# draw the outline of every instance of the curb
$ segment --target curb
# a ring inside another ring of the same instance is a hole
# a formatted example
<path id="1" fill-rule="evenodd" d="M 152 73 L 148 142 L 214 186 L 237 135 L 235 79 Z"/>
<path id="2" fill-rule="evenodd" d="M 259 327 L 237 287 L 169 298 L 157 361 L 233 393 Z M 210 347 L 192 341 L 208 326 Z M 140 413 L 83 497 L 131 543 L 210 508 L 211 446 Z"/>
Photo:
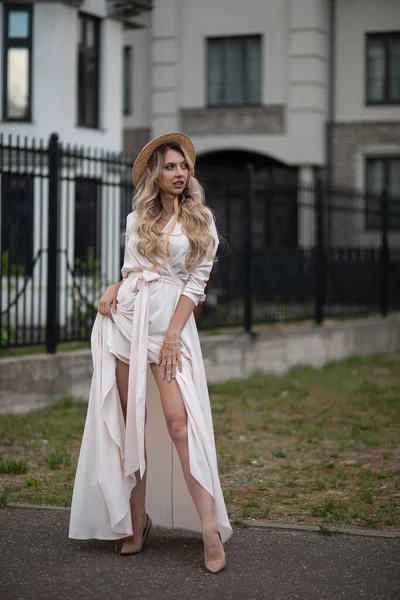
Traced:
<path id="1" fill-rule="evenodd" d="M 9 502 L 6 507 L 7 508 L 30 509 L 42 510 L 59 511 L 70 511 L 70 507 L 48 505 L 36 504 L 32 504 L 13 502 Z"/>
<path id="2" fill-rule="evenodd" d="M 400 538 L 400 532 L 395 531 L 364 529 L 338 528 L 333 528 L 322 526 L 314 526 L 274 523 L 267 523 L 262 521 L 252 520 L 242 520 L 243 524 L 248 528 L 259 529 L 280 530 L 298 532 L 312 532 L 324 535 L 331 535 L 340 534 L 367 537 L 386 538 L 393 539 Z M 46 505 L 41 505 L 12 502 L 7 504 L 7 508 L 59 511 L 70 511 L 69 507 Z"/>
<path id="3" fill-rule="evenodd" d="M 276 530 L 282 530 L 298 532 L 313 532 L 325 535 L 329 535 L 342 534 L 366 537 L 389 538 L 393 539 L 400 538 L 400 532 L 384 530 L 362 529 L 339 528 L 320 526 L 313 526 L 273 523 L 266 523 L 262 521 L 252 520 L 254 521 L 242 520 L 243 524 L 248 528 L 254 528 Z"/>

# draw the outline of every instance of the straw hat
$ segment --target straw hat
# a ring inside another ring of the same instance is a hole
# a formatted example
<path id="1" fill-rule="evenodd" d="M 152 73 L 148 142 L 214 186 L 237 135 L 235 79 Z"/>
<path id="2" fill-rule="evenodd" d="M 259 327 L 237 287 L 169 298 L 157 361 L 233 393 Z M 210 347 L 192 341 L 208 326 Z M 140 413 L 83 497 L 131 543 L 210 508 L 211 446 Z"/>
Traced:
<path id="1" fill-rule="evenodd" d="M 134 163 L 132 170 L 132 176 L 133 182 L 136 188 L 142 174 L 146 169 L 149 160 L 156 149 L 161 146 L 166 144 L 175 143 L 179 145 L 187 154 L 192 162 L 195 163 L 196 152 L 192 142 L 186 134 L 179 132 L 172 132 L 170 133 L 164 134 L 150 141 L 141 151 L 138 155 Z"/>

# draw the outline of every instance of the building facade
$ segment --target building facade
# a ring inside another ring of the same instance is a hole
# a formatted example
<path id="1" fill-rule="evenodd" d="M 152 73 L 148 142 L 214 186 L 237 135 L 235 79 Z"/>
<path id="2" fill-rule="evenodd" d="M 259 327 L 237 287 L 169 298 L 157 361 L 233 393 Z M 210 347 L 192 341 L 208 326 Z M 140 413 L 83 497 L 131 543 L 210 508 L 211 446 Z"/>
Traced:
<path id="1" fill-rule="evenodd" d="M 3 35 L 3 42 L 0 49 L 3 76 L 0 82 L 2 102 L 2 114 L 1 131 L 5 134 L 19 135 L 47 139 L 53 131 L 66 143 L 98 147 L 113 151 L 121 150 L 122 112 L 114 108 L 121 105 L 122 53 L 124 24 L 110 9 L 112 4 L 106 0 L 86 0 L 82 2 L 70 0 L 63 2 L 3 2 L 0 6 L 0 25 Z"/>
<path id="2" fill-rule="evenodd" d="M 254 183 L 253 250 L 259 253 L 260 273 L 265 263 L 265 253 L 280 248 L 303 251 L 316 246 L 314 186 L 318 173 L 335 189 L 360 190 L 360 195 L 341 196 L 339 200 L 348 204 L 339 219 L 327 218 L 327 246 L 379 248 L 379 199 L 384 188 L 391 195 L 389 220 L 390 242 L 400 240 L 400 0 L 179 0 L 48 0 L 26 1 L 0 2 L 1 118 L 0 174 L 1 206 L 1 273 L 9 282 L 2 286 L 2 307 L 14 303 L 9 274 L 17 276 L 16 292 L 24 284 L 31 299 L 46 286 L 46 258 L 39 253 L 47 247 L 49 196 L 48 153 L 41 153 L 40 139 L 46 148 L 51 133 L 57 133 L 63 146 L 59 177 L 61 276 L 66 293 L 66 319 L 72 312 L 76 287 L 71 272 L 90 289 L 90 300 L 98 293 L 91 283 L 119 278 L 120 252 L 108 250 L 120 237 L 132 199 L 129 163 L 150 138 L 174 129 L 191 135 L 197 150 L 197 174 L 206 191 L 206 200 L 219 216 L 219 229 L 231 242 L 231 257 L 243 255 L 243 224 L 248 200 L 246 178 L 250 166 Z M 110 155 L 86 152 L 84 156 L 69 154 L 67 145 L 106 150 Z M 122 149 L 130 155 L 117 165 Z M 96 265 L 95 275 L 89 273 L 88 264 Z M 281 183 L 290 189 L 275 193 Z M 44 267 L 33 266 L 38 255 Z M 276 261 L 266 280 L 276 271 Z"/>
<path id="3" fill-rule="evenodd" d="M 105 281 L 118 280 L 120 267 L 121 205 L 132 191 L 125 184 L 124 166 L 117 162 L 122 150 L 123 112 L 122 107 L 124 29 L 136 26 L 134 18 L 151 5 L 147 2 L 103 0 L 26 1 L 0 3 L 0 29 L 2 36 L 0 47 L 1 72 L 0 175 L 0 225 L 1 273 L 0 316 L 6 315 L 13 328 L 18 321 L 36 325 L 45 322 L 49 227 L 52 202 L 58 206 L 59 281 L 61 291 L 60 322 L 64 326 L 82 299 L 76 296 L 78 288 L 89 302 L 94 301 Z M 57 173 L 51 173 L 51 160 L 58 146 Z M 28 322 L 25 318 L 26 306 L 32 306 Z M 57 135 L 50 149 L 49 140 L 53 133 Z"/>
<path id="4" fill-rule="evenodd" d="M 302 184 L 312 183 L 319 169 L 334 186 L 379 194 L 385 186 L 391 195 L 400 197 L 400 3 L 396 0 L 254 0 L 245 3 L 239 0 L 154 0 L 152 12 L 142 16 L 143 29 L 125 31 L 125 45 L 131 56 L 129 75 L 132 87 L 132 97 L 124 118 L 124 148 L 134 153 L 151 137 L 169 130 L 181 130 L 191 135 L 198 152 L 199 173 L 217 170 L 226 165 L 238 166 L 253 163 L 261 180 L 295 178 Z M 374 216 L 367 214 L 362 226 L 366 231 L 365 244 L 374 239 Z M 393 230 L 400 225 L 400 218 L 392 217 Z"/>

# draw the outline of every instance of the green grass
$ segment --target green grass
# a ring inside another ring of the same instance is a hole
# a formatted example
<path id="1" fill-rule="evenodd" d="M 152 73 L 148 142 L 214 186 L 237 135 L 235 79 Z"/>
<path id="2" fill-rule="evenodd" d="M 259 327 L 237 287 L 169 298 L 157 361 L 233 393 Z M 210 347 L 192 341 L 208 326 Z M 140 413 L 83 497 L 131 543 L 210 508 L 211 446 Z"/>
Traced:
<path id="1" fill-rule="evenodd" d="M 29 465 L 29 478 L 14 474 L 2 475 L 0 480 L 6 490 L 9 501 L 68 506 L 71 502 L 73 482 L 86 412 L 86 406 L 75 402 L 69 397 L 64 397 L 50 408 L 25 415 L 0 415 L 0 451 L 4 457 L 12 455 L 14 461 L 23 460 Z"/>
<path id="2" fill-rule="evenodd" d="M 29 470 L 25 460 L 20 460 L 9 459 L 5 460 L 0 460 L 0 474 L 20 474 L 25 473 Z"/>
<path id="3" fill-rule="evenodd" d="M 213 410 L 220 475 L 229 514 L 233 523 L 243 527 L 245 519 L 261 519 L 279 522 L 317 525 L 321 528 L 358 527 L 400 529 L 400 468 L 398 464 L 398 451 L 400 416 L 400 353 L 353 359 L 331 363 L 321 369 L 299 368 L 279 378 L 257 374 L 246 380 L 235 380 L 209 386 Z M 50 408 L 27 415 L 1 415 L 0 421 L 0 506 L 9 501 L 62 505 L 69 505 L 87 407 L 66 396 Z"/>
<path id="4" fill-rule="evenodd" d="M 72 463 L 72 457 L 69 452 L 67 452 L 65 448 L 60 447 L 56 447 L 55 450 L 50 453 L 45 459 L 50 469 L 54 470 L 59 469 L 64 466 L 65 467 L 70 467 Z"/>
<path id="5" fill-rule="evenodd" d="M 9 500 L 8 493 L 7 489 L 5 489 L 0 492 L 0 508 L 5 508 L 7 505 Z"/>
<path id="6" fill-rule="evenodd" d="M 400 353 L 331 362 L 322 369 L 303 368 L 295 370 L 279 378 L 256 374 L 249 380 L 235 380 L 210 386 L 212 402 L 218 404 L 220 414 L 214 414 L 216 437 L 225 452 L 219 458 L 223 485 L 235 491 L 232 501 L 228 502 L 229 513 L 240 518 L 245 510 L 246 518 L 264 518 L 276 521 L 323 525 L 332 523 L 329 511 L 311 512 L 309 506 L 324 507 L 324 496 L 346 509 L 336 510 L 336 525 L 400 528 L 400 513 L 397 499 L 400 492 L 400 471 L 395 459 L 399 436 L 400 410 Z M 260 508 L 248 506 L 255 499 L 260 501 Z M 229 465 L 225 456 L 235 456 L 235 462 Z M 266 504 L 271 507 L 263 517 L 261 513 Z"/>
<path id="7" fill-rule="evenodd" d="M 271 453 L 273 457 L 278 458 L 286 458 L 287 456 L 287 451 L 283 449 L 271 449 Z"/>

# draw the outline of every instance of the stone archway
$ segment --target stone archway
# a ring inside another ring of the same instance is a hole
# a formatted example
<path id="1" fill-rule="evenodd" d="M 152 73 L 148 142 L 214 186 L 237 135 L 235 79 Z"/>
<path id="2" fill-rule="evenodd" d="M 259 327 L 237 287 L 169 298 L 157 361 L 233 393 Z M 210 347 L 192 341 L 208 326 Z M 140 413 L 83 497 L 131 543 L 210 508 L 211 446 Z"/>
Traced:
<path id="1" fill-rule="evenodd" d="M 293 286 L 293 273 L 296 269 L 296 262 L 299 254 L 298 225 L 298 168 L 288 166 L 269 157 L 248 151 L 227 150 L 198 155 L 196 166 L 196 174 L 205 191 L 206 202 L 216 213 L 218 231 L 227 244 L 222 241 L 219 251 L 219 259 L 212 273 L 211 286 L 217 288 L 226 302 L 244 297 L 248 284 L 247 272 L 251 271 L 251 288 L 255 298 L 266 301 L 278 297 L 289 297 Z M 249 220 L 248 209 L 251 197 L 251 250 L 246 242 Z M 252 165 L 252 175 L 249 174 L 248 165 Z"/>
<path id="2" fill-rule="evenodd" d="M 201 154 L 197 159 L 196 174 L 205 190 L 207 204 L 217 213 L 222 233 L 235 240 L 235 245 L 240 243 L 244 213 L 251 194 L 253 198 L 252 213 L 253 249 L 262 251 L 268 248 L 295 248 L 298 244 L 298 220 L 297 189 L 298 169 L 287 165 L 269 157 L 253 152 L 234 150 L 227 150 Z M 246 165 L 252 165 L 254 169 L 251 189 Z"/>

